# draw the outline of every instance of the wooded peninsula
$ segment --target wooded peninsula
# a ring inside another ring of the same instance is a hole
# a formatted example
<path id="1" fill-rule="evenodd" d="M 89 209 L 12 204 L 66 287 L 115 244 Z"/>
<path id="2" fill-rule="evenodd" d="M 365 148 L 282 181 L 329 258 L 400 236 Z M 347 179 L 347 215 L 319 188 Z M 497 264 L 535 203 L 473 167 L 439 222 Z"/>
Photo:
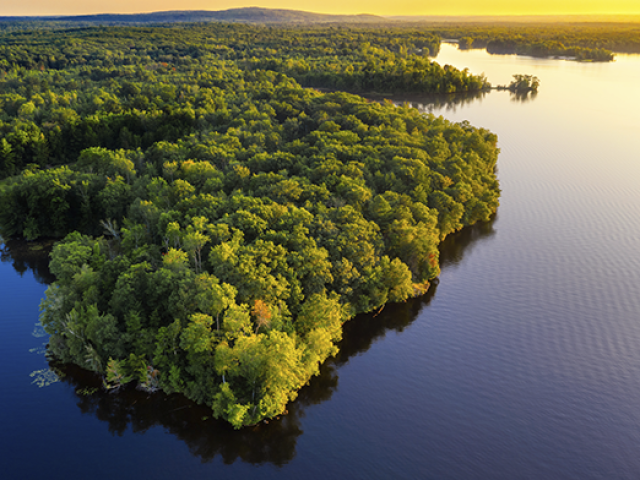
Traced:
<path id="1" fill-rule="evenodd" d="M 38 28 L 10 30 L 0 34 L 0 234 L 5 238 L 62 238 L 52 250 L 50 268 L 56 278 L 43 299 L 41 321 L 50 336 L 48 350 L 58 361 L 75 363 L 104 377 L 104 387 L 114 391 L 132 381 L 141 389 L 183 393 L 238 428 L 279 415 L 329 356 L 336 354 L 344 322 L 355 315 L 425 293 L 439 272 L 438 245 L 446 235 L 493 216 L 498 206 L 497 139 L 490 131 L 347 93 L 321 93 L 310 86 L 363 92 L 477 92 L 489 87 L 485 78 L 428 60 L 427 54 L 437 52 L 440 37 L 419 30 L 340 26 L 293 28 L 220 23 L 141 27 Z"/>

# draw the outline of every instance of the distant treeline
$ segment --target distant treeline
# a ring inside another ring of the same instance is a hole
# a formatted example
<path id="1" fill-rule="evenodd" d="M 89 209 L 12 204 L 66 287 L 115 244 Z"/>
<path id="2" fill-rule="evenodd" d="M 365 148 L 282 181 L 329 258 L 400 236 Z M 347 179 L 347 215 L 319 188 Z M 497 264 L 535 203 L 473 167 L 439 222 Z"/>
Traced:
<path id="1" fill-rule="evenodd" d="M 594 61 L 612 61 L 614 52 L 627 53 L 640 53 L 640 25 L 636 23 L 622 24 L 591 24 L 582 24 L 524 25 L 520 24 L 502 25 L 487 25 L 425 26 L 426 29 L 447 39 L 457 39 L 461 49 L 486 48 L 489 53 L 530 55 L 539 57 L 556 56 L 572 56 L 579 60 Z"/>

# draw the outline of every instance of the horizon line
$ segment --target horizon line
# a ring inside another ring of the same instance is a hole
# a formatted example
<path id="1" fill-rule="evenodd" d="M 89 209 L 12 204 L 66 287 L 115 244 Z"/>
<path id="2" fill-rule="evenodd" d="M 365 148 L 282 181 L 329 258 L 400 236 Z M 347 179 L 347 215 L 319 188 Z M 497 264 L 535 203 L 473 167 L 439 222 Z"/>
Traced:
<path id="1" fill-rule="evenodd" d="M 0 14 L 0 18 L 58 18 L 86 16 L 117 15 L 121 16 L 144 15 L 167 13 L 186 13 L 205 12 L 209 13 L 256 9 L 260 10 L 275 11 L 308 13 L 317 15 L 346 17 L 351 16 L 371 16 L 390 19 L 412 18 L 523 18 L 542 17 L 546 18 L 561 17 L 631 17 L 640 16 L 640 10 L 636 12 L 578 13 L 529 13 L 471 14 L 415 14 L 383 15 L 365 12 L 348 14 L 344 13 L 323 13 L 306 10 L 251 6 L 247 7 L 240 7 L 217 10 L 200 9 L 184 10 L 155 10 L 123 13 L 104 11 L 97 13 L 42 14 L 11 15 Z"/>

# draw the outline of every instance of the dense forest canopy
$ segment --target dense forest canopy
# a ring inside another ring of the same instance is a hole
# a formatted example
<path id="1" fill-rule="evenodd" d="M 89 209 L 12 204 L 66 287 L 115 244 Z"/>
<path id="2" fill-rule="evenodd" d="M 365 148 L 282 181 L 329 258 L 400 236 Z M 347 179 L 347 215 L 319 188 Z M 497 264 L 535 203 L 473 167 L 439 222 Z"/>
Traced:
<path id="1" fill-rule="evenodd" d="M 227 89 L 237 82 L 254 81 L 266 70 L 283 73 L 305 86 L 333 88 L 364 92 L 465 92 L 482 90 L 488 86 L 486 78 L 430 61 L 426 56 L 439 50 L 439 37 L 418 32 L 357 28 L 282 28 L 224 24 L 181 27 L 92 28 L 55 31 L 41 30 L 0 34 L 0 135 L 0 177 L 17 173 L 27 164 L 66 164 L 75 160 L 83 148 L 92 147 L 146 149 L 159 140 L 173 141 L 200 129 L 198 117 L 213 114 L 218 89 Z"/>
<path id="2" fill-rule="evenodd" d="M 479 91 L 486 85 L 483 78 L 429 61 L 423 53 L 438 44 L 436 37 L 351 28 L 293 30 L 225 24 L 182 27 L 93 28 L 77 30 L 12 32 L 0 36 L 0 206 L 0 233 L 6 238 L 66 237 L 53 248 L 50 267 L 57 280 L 46 292 L 41 320 L 50 337 L 49 350 L 58 360 L 75 363 L 103 376 L 105 388 L 114 390 L 134 380 L 142 389 L 179 392 L 212 408 L 213 414 L 239 427 L 279 415 L 325 359 L 334 354 L 346 319 L 424 293 L 439 272 L 438 243 L 448 234 L 492 216 L 498 205 L 499 190 L 495 172 L 498 151 L 494 134 L 465 123 L 455 124 L 410 108 L 372 102 L 348 93 L 321 93 L 301 86 L 298 81 L 321 86 L 352 83 L 361 89 Z"/>
<path id="3" fill-rule="evenodd" d="M 453 24 L 424 26 L 425 30 L 440 35 L 444 38 L 458 40 L 461 49 L 479 48 L 486 49 L 489 53 L 500 54 L 517 54 L 541 57 L 554 56 L 567 56 L 586 61 L 613 61 L 613 52 L 628 53 L 640 53 L 640 23 L 582 23 L 540 24 L 534 25 L 506 23 L 507 24 Z"/>
<path id="4" fill-rule="evenodd" d="M 294 10 L 285 10 L 250 7 L 217 11 L 171 11 L 140 14 L 112 14 L 57 17 L 0 17 L 0 31 L 19 31 L 27 29 L 56 29 L 116 25 L 168 25 L 185 22 L 232 22 L 268 25 L 283 29 L 308 29 L 314 25 L 352 28 L 358 25 L 369 25 L 369 33 L 378 30 L 393 30 L 396 35 L 417 37 L 432 34 L 459 41 L 461 48 L 486 48 L 490 53 L 530 55 L 540 57 L 555 56 L 572 57 L 582 61 L 612 61 L 614 52 L 640 53 L 640 24 L 635 16 L 558 16 L 446 17 L 430 16 L 383 17 L 372 15 L 327 15 Z"/>

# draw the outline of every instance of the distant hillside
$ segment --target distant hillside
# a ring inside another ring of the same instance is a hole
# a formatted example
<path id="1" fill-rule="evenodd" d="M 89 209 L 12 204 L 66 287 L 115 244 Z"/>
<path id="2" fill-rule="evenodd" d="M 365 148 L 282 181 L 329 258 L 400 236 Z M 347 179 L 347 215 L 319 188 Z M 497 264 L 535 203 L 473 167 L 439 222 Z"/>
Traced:
<path id="1" fill-rule="evenodd" d="M 640 15 L 552 15 L 506 16 L 382 16 L 368 14 L 352 15 L 340 15 L 322 14 L 296 10 L 274 9 L 255 7 L 247 7 L 216 11 L 201 10 L 193 11 L 168 11 L 132 14 L 105 14 L 66 16 L 0 16 L 0 22 L 22 23 L 35 21 L 109 25 L 128 24 L 196 22 L 231 22 L 261 24 L 270 23 L 305 24 L 332 23 L 378 23 L 431 24 L 435 25 L 446 24 L 524 24 L 585 23 L 640 23 Z"/>
<path id="2" fill-rule="evenodd" d="M 106 14 L 71 16 L 43 17 L 0 17 L 0 21 L 50 21 L 107 24 L 158 23 L 193 22 L 213 22 L 218 21 L 252 23 L 365 23 L 388 22 L 389 20 L 379 16 L 365 14 L 357 15 L 336 15 L 322 14 L 293 10 L 269 9 L 253 7 L 216 11 L 171 11 L 135 14 Z"/>
<path id="3" fill-rule="evenodd" d="M 640 15 L 506 15 L 482 16 L 478 15 L 472 16 L 455 16 L 433 15 L 431 16 L 387 16 L 386 19 L 400 22 L 438 24 L 444 23 L 469 24 L 518 24 L 522 23 L 543 24 L 566 23 L 636 23 L 640 22 Z"/>

